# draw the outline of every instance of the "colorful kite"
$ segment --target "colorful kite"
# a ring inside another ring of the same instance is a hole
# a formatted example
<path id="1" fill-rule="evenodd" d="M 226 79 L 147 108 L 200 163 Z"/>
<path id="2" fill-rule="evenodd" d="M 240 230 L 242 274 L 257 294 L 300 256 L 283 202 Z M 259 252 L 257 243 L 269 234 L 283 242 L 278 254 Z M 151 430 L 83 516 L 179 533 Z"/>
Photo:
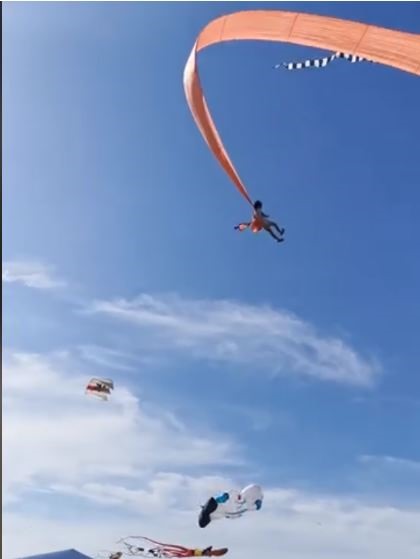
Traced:
<path id="1" fill-rule="evenodd" d="M 128 536 L 128 537 L 121 539 L 119 543 L 123 543 L 126 549 L 126 554 L 132 556 L 137 556 L 144 557 L 148 559 L 155 558 L 173 559 L 174 558 L 201 557 L 217 557 L 227 554 L 228 548 L 214 549 L 210 546 L 203 549 L 187 548 L 179 545 L 162 543 L 146 537 L 140 536 Z M 143 543 L 140 547 L 129 540 L 142 540 L 147 543 Z"/>
<path id="2" fill-rule="evenodd" d="M 92 378 L 88 383 L 85 389 L 85 393 L 91 395 L 101 398 L 103 400 L 108 400 L 108 396 L 112 393 L 110 391 L 114 389 L 114 385 L 112 380 L 108 379 Z"/>

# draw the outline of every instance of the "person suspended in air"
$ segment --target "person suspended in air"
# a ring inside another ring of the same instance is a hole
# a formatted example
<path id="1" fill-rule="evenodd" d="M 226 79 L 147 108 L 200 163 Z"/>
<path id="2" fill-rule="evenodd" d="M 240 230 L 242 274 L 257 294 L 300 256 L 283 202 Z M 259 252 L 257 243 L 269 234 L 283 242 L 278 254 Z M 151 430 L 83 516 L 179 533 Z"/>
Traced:
<path id="1" fill-rule="evenodd" d="M 253 211 L 252 220 L 249 222 L 244 222 L 239 224 L 234 227 L 235 230 L 243 231 L 248 228 L 250 228 L 252 232 L 257 233 L 263 229 L 269 233 L 277 242 L 283 242 L 285 229 L 279 227 L 277 223 L 269 218 L 269 215 L 264 213 L 262 209 L 263 205 L 261 201 L 257 200 L 253 205 L 254 210 Z"/>

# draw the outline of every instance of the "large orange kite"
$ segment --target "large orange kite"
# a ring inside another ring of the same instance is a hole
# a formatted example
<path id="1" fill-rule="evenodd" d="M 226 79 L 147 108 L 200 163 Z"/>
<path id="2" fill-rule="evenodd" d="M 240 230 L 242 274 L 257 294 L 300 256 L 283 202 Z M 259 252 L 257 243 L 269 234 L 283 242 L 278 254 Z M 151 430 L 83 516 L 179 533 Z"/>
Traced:
<path id="1" fill-rule="evenodd" d="M 396 68 L 420 76 L 420 35 L 383 28 L 358 22 L 302 13 L 278 11 L 243 11 L 220 17 L 210 22 L 199 35 L 194 45 L 184 70 L 184 88 L 189 107 L 197 125 L 209 147 L 239 191 L 251 205 L 252 201 L 223 144 L 207 105 L 200 81 L 197 64 L 197 54 L 206 47 L 223 42 L 237 40 L 258 40 L 290 43 L 319 48 L 335 52 L 343 52 Z"/>

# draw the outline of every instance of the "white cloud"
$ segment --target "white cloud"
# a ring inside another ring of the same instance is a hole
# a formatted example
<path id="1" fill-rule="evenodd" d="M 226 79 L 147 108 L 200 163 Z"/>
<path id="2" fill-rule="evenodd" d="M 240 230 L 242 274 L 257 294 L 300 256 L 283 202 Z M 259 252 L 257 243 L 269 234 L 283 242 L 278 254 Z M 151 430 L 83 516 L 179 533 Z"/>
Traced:
<path id="1" fill-rule="evenodd" d="M 264 306 L 255 306 L 227 301 L 188 300 L 175 296 L 157 297 L 144 294 L 133 300 L 96 301 L 87 310 L 91 313 L 98 313 L 128 322 L 142 329 L 142 334 L 147 337 L 147 344 L 149 348 L 182 351 L 187 355 L 200 358 L 229 362 L 252 367 L 260 375 L 263 369 L 271 374 L 291 373 L 328 381 L 363 386 L 371 386 L 380 371 L 380 366 L 374 358 L 364 357 L 340 338 L 321 335 L 313 325 L 288 312 Z"/>
<path id="2" fill-rule="evenodd" d="M 201 436 L 172 415 L 141 400 L 122 386 L 116 387 L 111 402 L 105 403 L 84 397 L 83 387 L 88 375 L 75 364 L 65 351 L 53 355 L 15 354 L 5 356 L 3 382 L 3 497 L 6 508 L 3 514 L 3 550 L 5 559 L 66 548 L 76 548 L 93 556 L 101 549 L 117 549 L 116 540 L 130 534 L 144 534 L 157 539 L 192 546 L 229 546 L 231 559 L 253 559 L 260 557 L 290 559 L 391 559 L 418 559 L 420 548 L 420 509 L 406 510 L 390 506 L 372 506 L 351 499 L 311 494 L 291 489 L 265 487 L 264 508 L 237 521 L 217 521 L 203 531 L 196 526 L 199 507 L 208 494 L 237 484 L 219 469 L 238 457 L 235 443 L 220 435 Z M 219 475 L 199 475 L 200 466 L 218 467 Z"/>
<path id="3" fill-rule="evenodd" d="M 216 435 L 200 436 L 167 411 L 147 401 L 139 402 L 136 396 L 119 384 L 108 403 L 84 395 L 84 387 L 90 375 L 78 369 L 65 352 L 46 357 L 34 354 L 14 354 L 6 356 L 3 366 L 3 429 L 4 475 L 3 479 L 4 501 L 16 501 L 31 488 L 73 487 L 74 491 L 87 487 L 94 495 L 98 484 L 105 488 L 121 477 L 139 481 L 141 487 L 149 473 L 188 467 L 211 466 L 236 463 L 238 449 L 226 436 Z"/>
<path id="4" fill-rule="evenodd" d="M 20 283 L 29 288 L 44 290 L 56 289 L 67 285 L 64 281 L 55 277 L 53 268 L 42 263 L 33 261 L 3 261 L 2 281 L 6 283 Z"/>

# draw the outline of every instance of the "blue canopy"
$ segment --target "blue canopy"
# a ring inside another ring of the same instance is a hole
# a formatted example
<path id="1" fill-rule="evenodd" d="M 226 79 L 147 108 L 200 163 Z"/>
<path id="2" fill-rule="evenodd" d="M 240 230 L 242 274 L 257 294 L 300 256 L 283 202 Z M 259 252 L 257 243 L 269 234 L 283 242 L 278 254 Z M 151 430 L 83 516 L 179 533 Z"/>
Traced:
<path id="1" fill-rule="evenodd" d="M 37 555 L 27 556 L 18 559 L 91 559 L 90 557 L 81 553 L 74 549 L 69 549 L 61 551 L 46 553 Z"/>

